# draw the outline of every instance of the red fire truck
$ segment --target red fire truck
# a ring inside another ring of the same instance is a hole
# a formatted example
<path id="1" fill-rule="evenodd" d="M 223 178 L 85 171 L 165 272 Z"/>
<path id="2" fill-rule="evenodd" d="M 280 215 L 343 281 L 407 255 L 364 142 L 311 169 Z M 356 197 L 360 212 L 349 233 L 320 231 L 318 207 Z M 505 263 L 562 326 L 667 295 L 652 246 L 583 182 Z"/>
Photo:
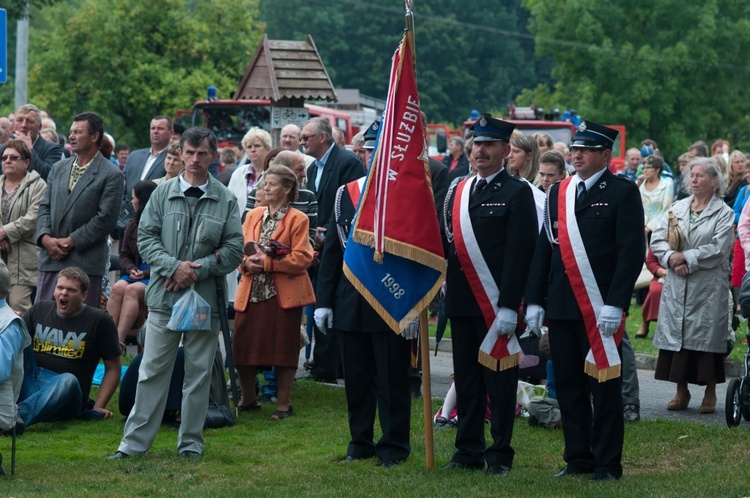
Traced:
<path id="1" fill-rule="evenodd" d="M 521 107 L 511 106 L 509 110 L 509 117 L 503 119 L 516 125 L 516 129 L 526 135 L 531 135 L 541 132 L 549 134 L 555 142 L 562 142 L 569 145 L 580 121 L 575 111 L 566 111 L 562 113 L 555 109 L 550 113 L 545 113 L 543 109 L 532 106 L 528 107 Z M 472 116 L 463 123 L 461 130 L 452 130 L 443 124 L 430 124 L 427 131 L 430 148 L 430 155 L 440 159 L 446 153 L 448 140 L 454 136 L 463 137 L 466 130 L 472 127 L 479 116 L 475 110 Z M 612 154 L 613 158 L 609 168 L 614 171 L 622 169 L 625 157 L 626 129 L 621 125 L 606 125 L 619 131 L 618 138 L 614 144 Z"/>

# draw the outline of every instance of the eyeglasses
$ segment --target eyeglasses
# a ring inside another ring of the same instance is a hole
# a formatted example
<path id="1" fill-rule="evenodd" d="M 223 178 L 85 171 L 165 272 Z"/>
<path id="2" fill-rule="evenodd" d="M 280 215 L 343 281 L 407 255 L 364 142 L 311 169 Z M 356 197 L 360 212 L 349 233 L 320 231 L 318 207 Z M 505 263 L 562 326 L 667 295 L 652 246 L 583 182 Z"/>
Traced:
<path id="1" fill-rule="evenodd" d="M 311 138 L 315 136 L 322 134 L 320 133 L 315 133 L 317 134 L 306 135 L 302 135 L 300 136 L 300 140 L 301 142 L 305 142 Z"/>
<path id="2" fill-rule="evenodd" d="M 13 162 L 17 161 L 21 159 L 21 156 L 15 155 L 8 155 L 6 156 L 2 156 L 1 160 L 0 162 L 4 162 L 9 161 Z"/>

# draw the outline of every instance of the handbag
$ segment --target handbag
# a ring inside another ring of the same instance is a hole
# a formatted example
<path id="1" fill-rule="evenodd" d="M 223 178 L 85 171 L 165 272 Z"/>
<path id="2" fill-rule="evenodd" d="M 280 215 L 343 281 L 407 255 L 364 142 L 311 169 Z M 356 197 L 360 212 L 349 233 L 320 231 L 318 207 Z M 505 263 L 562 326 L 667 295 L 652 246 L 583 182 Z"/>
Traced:
<path id="1" fill-rule="evenodd" d="M 226 405 L 212 402 L 209 402 L 204 425 L 204 428 L 218 428 L 234 426 L 236 422 L 230 411 Z"/>
<path id="2" fill-rule="evenodd" d="M 667 235 L 667 241 L 671 249 L 675 251 L 682 251 L 683 249 L 685 238 L 681 229 L 673 212 L 671 210 L 668 212 Z"/>

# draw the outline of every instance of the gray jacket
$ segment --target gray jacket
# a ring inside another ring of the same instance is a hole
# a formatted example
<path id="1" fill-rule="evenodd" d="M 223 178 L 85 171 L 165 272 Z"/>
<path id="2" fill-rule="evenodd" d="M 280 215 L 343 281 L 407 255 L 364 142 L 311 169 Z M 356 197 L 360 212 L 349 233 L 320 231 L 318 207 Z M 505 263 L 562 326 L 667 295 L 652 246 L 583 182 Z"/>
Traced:
<path id="1" fill-rule="evenodd" d="M 137 245 L 142 259 L 150 265 L 151 276 L 146 295 L 148 309 L 170 314 L 173 306 L 186 290 L 170 292 L 165 289 L 165 279 L 173 274 L 182 261 L 198 262 L 202 266 L 195 271 L 199 279 L 194 288 L 211 306 L 214 314 L 218 312 L 216 294 L 216 282 L 214 277 L 223 277 L 239 265 L 243 256 L 243 239 L 236 197 L 217 180 L 210 176 L 207 191 L 196 203 L 192 219 L 188 202 L 180 188 L 179 178 L 175 178 L 159 185 L 152 195 L 140 219 Z M 216 250 L 221 258 L 217 262 Z"/>
<path id="2" fill-rule="evenodd" d="M 36 244 L 35 233 L 37 225 L 39 208 L 47 185 L 36 171 L 31 170 L 27 172 L 18 187 L 9 207 L 9 223 L 2 226 L 6 233 L 11 246 L 11 251 L 8 257 L 8 267 L 11 273 L 11 285 L 18 285 L 35 286 L 37 282 L 39 249 Z M 4 185 L 5 177 L 3 174 L 0 178 L 0 186 Z"/>
<path id="3" fill-rule="evenodd" d="M 729 319 L 729 258 L 734 240 L 733 224 L 734 212 L 719 198 L 715 195 L 695 223 L 690 224 L 690 205 L 693 200 L 692 196 L 674 203 L 671 208 L 685 237 L 684 253 L 690 272 L 687 277 L 680 277 L 672 269 L 668 270 L 661 296 L 657 327 L 653 343 L 657 348 L 672 351 L 688 350 L 719 353 L 726 351 L 726 341 Z M 651 248 L 662 266 L 668 268 L 669 257 L 675 252 L 669 246 L 667 240 L 667 217 L 665 214 L 659 222 L 651 237 Z"/>
<path id="4" fill-rule="evenodd" d="M 70 265 L 82 268 L 89 275 L 100 276 L 104 274 L 106 263 L 109 257 L 107 239 L 110 233 L 115 229 L 122 202 L 124 185 L 123 176 L 119 169 L 98 152 L 70 193 L 68 187 L 71 167 L 75 158 L 65 159 L 54 164 L 50 172 L 47 183 L 48 187 L 44 194 L 40 205 L 35 240 L 41 248 L 39 255 L 39 271 L 56 272 Z M 46 234 L 56 238 L 72 237 L 75 247 L 64 259 L 57 261 L 51 258 L 41 242 L 42 237 Z"/>

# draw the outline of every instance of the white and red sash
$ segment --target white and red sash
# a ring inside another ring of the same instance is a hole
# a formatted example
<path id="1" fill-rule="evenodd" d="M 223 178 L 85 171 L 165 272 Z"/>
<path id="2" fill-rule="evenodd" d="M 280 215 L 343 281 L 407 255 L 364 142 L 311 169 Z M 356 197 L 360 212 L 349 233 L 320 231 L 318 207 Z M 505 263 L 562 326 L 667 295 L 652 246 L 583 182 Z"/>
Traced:
<path id="1" fill-rule="evenodd" d="M 575 202 L 578 183 L 582 181 L 578 176 L 567 178 L 560 183 L 558 195 L 558 236 L 562 260 L 575 297 L 581 311 L 590 346 L 584 367 L 586 373 L 602 382 L 619 377 L 621 373 L 621 362 L 617 348 L 622 338 L 625 327 L 624 313 L 620 326 L 613 337 L 603 337 L 597 326 L 598 317 L 604 303 L 583 242 L 575 214 Z"/>
<path id="2" fill-rule="evenodd" d="M 507 336 L 498 334 L 492 325 L 498 312 L 499 289 L 482 254 L 475 236 L 469 213 L 469 198 L 473 187 L 473 183 L 477 181 L 477 176 L 457 184 L 452 213 L 455 249 L 472 292 L 478 304 L 488 329 L 488 332 L 480 348 L 478 360 L 481 364 L 495 371 L 505 370 L 520 364 L 522 353 L 520 345 L 515 335 Z"/>
<path id="3" fill-rule="evenodd" d="M 334 216 L 338 222 L 341 212 L 341 201 L 344 189 L 347 191 L 355 211 L 356 212 L 361 194 L 366 178 L 367 177 L 362 177 L 362 178 L 348 183 L 337 190 L 334 207 Z M 339 239 L 343 248 L 345 248 L 348 237 L 348 228 L 346 231 L 341 225 L 337 224 Z"/>

